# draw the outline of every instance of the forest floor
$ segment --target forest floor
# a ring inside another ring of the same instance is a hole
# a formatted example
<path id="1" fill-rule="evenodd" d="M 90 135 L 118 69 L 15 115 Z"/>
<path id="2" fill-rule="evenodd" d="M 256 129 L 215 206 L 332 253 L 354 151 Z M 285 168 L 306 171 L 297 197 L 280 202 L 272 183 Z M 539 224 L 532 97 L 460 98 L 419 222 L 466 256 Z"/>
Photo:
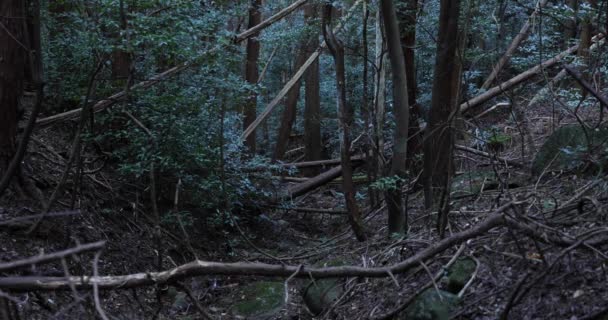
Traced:
<path id="1" fill-rule="evenodd" d="M 606 210 L 605 183 L 600 183 L 588 188 L 599 177 L 564 172 L 548 173 L 539 178 L 530 176 L 529 170 L 490 164 L 487 158 L 457 152 L 458 177 L 470 177 L 482 171 L 498 173 L 503 182 L 489 183 L 483 178 L 482 189 L 454 196 L 447 237 L 476 225 L 499 207 L 512 200 L 526 200 L 520 211 L 508 214 L 532 217 L 538 227 L 536 237 L 507 227 L 496 228 L 459 246 L 454 246 L 406 273 L 384 278 L 345 278 L 343 294 L 327 313 L 313 317 L 305 306 L 301 295 L 307 280 L 290 280 L 287 305 L 273 319 L 374 319 L 399 307 L 423 287 L 433 283 L 430 277 L 441 270 L 455 255 L 472 257 L 476 262 L 476 270 L 470 284 L 463 293 L 461 305 L 450 316 L 454 319 L 578 319 L 601 319 L 607 312 L 608 290 L 606 268 L 607 258 L 598 247 L 580 243 L 569 246 L 568 241 L 601 227 L 605 228 Z M 357 242 L 349 228 L 346 216 L 281 209 L 264 209 L 261 214 L 239 216 L 238 227 L 214 227 L 203 223 L 188 227 L 186 232 L 179 228 L 163 229 L 164 269 L 171 268 L 195 259 L 226 262 L 243 261 L 296 265 L 322 265 L 326 262 L 337 261 L 347 265 L 377 267 L 395 264 L 439 241 L 433 215 L 424 210 L 421 191 L 408 196 L 409 233 L 405 239 L 387 238 L 387 214 L 385 208 L 365 209 L 365 225 L 369 238 L 367 242 Z M 106 167 L 83 176 L 83 183 L 75 197 L 71 187 L 59 198 L 59 206 L 81 208 L 78 212 L 64 216 L 47 217 L 38 230 L 31 234 L 24 233 L 29 224 L 0 225 L 0 262 L 61 250 L 80 243 L 108 240 L 98 265 L 100 274 L 113 275 L 155 271 L 156 249 L 152 219 L 145 204 L 143 188 L 118 179 L 112 168 Z M 102 305 L 111 319 L 151 319 L 157 312 L 160 319 L 199 319 L 198 311 L 191 302 L 178 303 L 174 288 L 167 286 L 107 291 L 101 293 Z M 64 168 L 69 147 L 68 129 L 48 128 L 36 133 L 24 170 L 47 195 L 56 185 Z M 184 281 L 201 305 L 216 319 L 235 319 L 232 306 L 241 299 L 243 286 L 263 278 L 246 276 L 201 276 Z M 75 303 L 75 292 L 48 292 L 14 293 L 25 319 L 93 319 L 97 316 L 92 303 Z M 561 124 L 575 122 L 573 115 L 563 112 L 556 114 L 551 107 L 540 107 L 526 113 L 537 148 L 552 130 L 552 122 L 557 115 Z M 292 206 L 334 210 L 344 208 L 339 186 L 329 185 L 293 201 Z M 13 193 L 0 200 L 0 221 L 37 213 L 41 208 L 26 197 Z M 490 119 L 481 120 L 515 136 L 499 156 L 529 164 L 529 153 L 522 161 L 519 134 L 507 119 L 508 114 L 499 114 Z M 92 274 L 93 254 L 84 254 L 66 261 L 72 275 Z M 65 270 L 60 261 L 10 274 L 64 276 Z M 103 154 L 88 149 L 84 161 L 90 169 L 102 164 Z M 87 301 L 92 299 L 91 293 L 78 293 Z M 565 240 L 559 245 L 552 241 L 555 237 Z M 590 112 L 585 117 L 594 118 L 594 113 Z M 472 188 L 470 182 L 463 189 Z"/>

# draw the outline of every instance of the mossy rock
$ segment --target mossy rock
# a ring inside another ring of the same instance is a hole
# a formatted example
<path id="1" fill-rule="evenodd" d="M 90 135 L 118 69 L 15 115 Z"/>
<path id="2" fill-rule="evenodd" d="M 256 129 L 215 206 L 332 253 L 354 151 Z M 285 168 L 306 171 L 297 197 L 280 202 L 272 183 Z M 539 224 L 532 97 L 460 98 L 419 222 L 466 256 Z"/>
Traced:
<path id="1" fill-rule="evenodd" d="M 482 186 L 488 187 L 490 185 L 497 185 L 498 181 L 494 172 L 495 171 L 484 170 L 480 170 L 482 171 L 468 172 L 454 177 L 452 183 L 452 189 L 454 193 L 453 196 L 464 196 L 478 194 L 481 190 Z"/>
<path id="2" fill-rule="evenodd" d="M 260 281 L 248 285 L 243 288 L 240 295 L 241 299 L 233 307 L 233 311 L 239 315 L 251 319 L 270 319 L 282 309 L 285 303 L 284 282 L 266 281 Z"/>
<path id="3" fill-rule="evenodd" d="M 469 280 L 474 272 L 476 268 L 476 264 L 474 260 L 470 258 L 461 258 L 456 261 L 447 271 L 447 276 L 446 274 L 447 282 L 447 291 L 451 293 L 456 294 L 461 290 Z"/>
<path id="4" fill-rule="evenodd" d="M 308 285 L 304 292 L 304 302 L 312 314 L 318 315 L 328 308 L 342 295 L 344 291 L 341 280 L 332 278 L 328 279 L 323 279 L 312 282 Z"/>
<path id="5" fill-rule="evenodd" d="M 532 164 L 532 173 L 537 176 L 546 170 L 567 170 L 579 167 L 582 163 L 582 159 L 585 154 L 590 154 L 597 156 L 599 152 L 606 153 L 605 146 L 608 141 L 608 128 L 596 129 L 598 130 L 587 129 L 586 134 L 582 127 L 578 125 L 568 125 L 557 129 L 554 133 L 550 135 L 536 155 Z M 605 168 L 606 163 L 603 163 L 599 166 Z M 589 152 L 590 144 L 593 149 Z M 590 136 L 588 142 L 587 135 Z"/>
<path id="6" fill-rule="evenodd" d="M 308 282 L 304 291 L 303 297 L 305 304 L 311 313 L 315 315 L 318 315 L 328 308 L 344 293 L 343 282 L 341 278 L 328 278 Z M 339 266 L 347 264 L 341 260 L 334 260 L 317 265 L 321 267 Z"/>
<path id="7" fill-rule="evenodd" d="M 415 320 L 448 320 L 452 311 L 455 310 L 460 300 L 457 296 L 449 292 L 441 290 L 437 290 L 434 288 L 429 288 L 419 295 L 415 300 L 401 315 L 400 319 Z"/>

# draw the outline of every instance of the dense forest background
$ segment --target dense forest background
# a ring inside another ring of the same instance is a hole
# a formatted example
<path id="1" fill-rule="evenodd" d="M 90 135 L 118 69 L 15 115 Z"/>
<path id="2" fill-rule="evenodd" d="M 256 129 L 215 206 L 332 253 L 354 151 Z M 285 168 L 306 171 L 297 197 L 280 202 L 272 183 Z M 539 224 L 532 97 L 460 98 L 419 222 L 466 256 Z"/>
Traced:
<path id="1" fill-rule="evenodd" d="M 606 276 L 608 249 L 607 204 L 608 129 L 604 115 L 608 107 L 608 52 L 603 42 L 608 26 L 608 0 L 354 0 L 329 2 L 310 0 L 191 1 L 133 0 L 0 0 L 0 319 L 608 319 Z"/>

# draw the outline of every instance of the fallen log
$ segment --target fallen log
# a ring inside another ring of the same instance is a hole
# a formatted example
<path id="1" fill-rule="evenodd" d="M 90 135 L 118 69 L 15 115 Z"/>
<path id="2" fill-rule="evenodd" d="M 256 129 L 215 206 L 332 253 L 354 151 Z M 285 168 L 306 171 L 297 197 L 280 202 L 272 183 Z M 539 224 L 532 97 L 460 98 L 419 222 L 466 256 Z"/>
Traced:
<path id="1" fill-rule="evenodd" d="M 481 89 L 487 89 L 497 77 L 499 73 L 508 62 L 515 51 L 519 46 L 528 36 L 530 32 L 532 26 L 532 22 L 540 12 L 541 9 L 546 6 L 549 0 L 539 0 L 534 11 L 533 12 L 526 21 L 522 27 L 519 32 L 513 39 L 511 43 L 503 55 L 496 64 L 493 68 L 491 73 L 482 85 Z"/>
<path id="2" fill-rule="evenodd" d="M 291 163 L 280 164 L 282 167 L 291 168 L 296 168 L 315 167 L 322 166 L 339 165 L 341 160 L 338 158 L 334 159 L 322 160 Z M 351 157 L 351 161 L 355 162 L 356 161 L 365 161 L 365 155 L 356 155 Z"/>
<path id="3" fill-rule="evenodd" d="M 390 266 L 373 268 L 356 266 L 344 266 L 320 268 L 298 265 L 277 265 L 262 263 L 251 263 L 241 262 L 231 263 L 213 262 L 198 260 L 167 270 L 158 272 L 150 272 L 113 276 L 80 276 L 58 277 L 30 276 L 0 277 L 0 289 L 15 291 L 45 291 L 79 289 L 91 289 L 94 285 L 103 290 L 132 288 L 144 286 L 169 284 L 190 277 L 208 275 L 229 275 L 312 278 L 318 279 L 327 278 L 356 277 L 389 277 L 406 272 L 421 263 L 454 246 L 481 235 L 496 227 L 503 226 L 509 218 L 503 214 L 507 209 L 525 202 L 512 201 L 497 209 L 484 220 L 473 227 L 463 231 L 453 234 L 449 237 L 435 243 L 399 263 Z"/>
<path id="4" fill-rule="evenodd" d="M 38 265 L 61 259 L 67 257 L 75 255 L 81 253 L 89 251 L 100 250 L 105 246 L 105 241 L 100 241 L 92 243 L 84 244 L 76 246 L 76 247 L 57 252 L 35 256 L 20 260 L 12 261 L 0 264 L 0 272 L 4 272 L 28 266 L 34 265 Z"/>
<path id="5" fill-rule="evenodd" d="M 155 85 L 161 82 L 167 78 L 171 77 L 190 67 L 206 61 L 206 55 L 220 48 L 215 47 L 194 61 L 184 62 L 146 80 L 138 83 L 132 86 L 127 90 L 121 91 L 95 103 L 92 108 L 92 112 L 98 112 L 108 108 L 125 99 L 128 92 L 136 90 L 145 89 Z M 235 44 L 241 42 L 256 34 L 263 29 L 269 26 L 273 23 L 285 17 L 307 2 L 307 0 L 299 0 L 255 26 L 237 35 L 234 39 Z M 40 127 L 49 125 L 57 121 L 63 121 L 78 118 L 82 112 L 82 108 L 79 108 L 37 120 L 36 124 Z"/>
<path id="6" fill-rule="evenodd" d="M 575 45 L 564 51 L 552 58 L 522 73 L 500 84 L 465 102 L 460 105 L 460 112 L 465 113 L 500 94 L 508 90 L 541 72 L 544 69 L 554 66 L 566 57 L 574 53 L 578 50 L 578 45 Z M 605 36 L 600 33 L 593 38 L 597 41 L 599 41 Z"/>
<path id="7" fill-rule="evenodd" d="M 275 97 L 266 107 L 262 112 L 243 132 L 241 136 L 242 141 L 246 140 L 256 129 L 262 122 L 266 120 L 275 107 L 281 102 L 283 98 L 300 79 L 312 63 L 317 60 L 322 50 L 326 47 L 326 43 L 324 41 L 319 47 L 302 65 L 292 77 L 279 92 Z M 347 20 L 351 17 L 358 5 L 362 3 L 362 0 L 357 0 L 349 10 L 343 21 Z M 342 27 L 342 22 L 334 28 L 334 32 L 340 31 Z"/>
<path id="8" fill-rule="evenodd" d="M 579 73 L 569 66 L 565 64 L 564 69 L 564 70 L 578 82 L 585 90 L 593 95 L 599 101 L 601 105 L 608 109 L 608 98 L 607 98 L 596 91 Z"/>
<path id="9" fill-rule="evenodd" d="M 279 196 L 279 200 L 287 200 L 295 198 L 326 184 L 337 178 L 341 175 L 342 170 L 342 166 L 337 166 L 305 181 L 299 184 L 289 187 L 285 193 L 285 194 Z M 353 162 L 353 170 L 360 166 L 363 162 L 357 161 L 359 162 Z"/>
<path id="10" fill-rule="evenodd" d="M 460 145 L 455 145 L 455 149 L 484 157 L 491 159 L 495 159 L 500 162 L 505 163 L 514 167 L 518 167 L 521 168 L 525 167 L 522 163 L 504 158 L 492 155 L 492 154 L 483 151 L 468 147 Z"/>

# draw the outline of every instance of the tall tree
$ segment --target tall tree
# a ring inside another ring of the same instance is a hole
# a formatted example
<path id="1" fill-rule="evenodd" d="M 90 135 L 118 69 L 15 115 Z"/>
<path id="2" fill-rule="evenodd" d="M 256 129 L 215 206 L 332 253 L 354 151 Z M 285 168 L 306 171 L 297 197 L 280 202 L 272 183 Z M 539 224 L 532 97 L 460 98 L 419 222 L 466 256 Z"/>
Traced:
<path id="1" fill-rule="evenodd" d="M 564 26 L 563 41 L 563 48 L 564 50 L 570 47 L 570 40 L 576 36 L 577 26 L 579 0 L 566 0 L 566 4 L 572 11 L 572 16 L 566 22 Z"/>
<path id="2" fill-rule="evenodd" d="M 415 156 L 421 151 L 422 145 L 422 134 L 418 122 L 421 116 L 421 112 L 420 107 L 417 103 L 417 86 L 415 56 L 418 0 L 407 0 L 402 8 L 397 11 L 401 32 L 401 43 L 404 56 L 407 82 L 408 104 L 410 109 L 409 120 L 408 157 L 408 164 L 415 165 Z"/>
<path id="3" fill-rule="evenodd" d="M 245 75 L 245 80 L 252 86 L 256 86 L 259 76 L 258 63 L 260 52 L 260 46 L 257 34 L 247 39 Z M 256 118 L 257 98 L 257 93 L 252 89 L 248 98 L 243 111 L 243 128 L 246 128 L 254 122 Z M 262 0 L 251 0 L 249 11 L 248 29 L 258 25 L 261 21 L 261 14 L 260 9 L 262 5 Z M 246 138 L 245 144 L 249 149 L 250 152 L 254 153 L 256 149 L 256 136 L 254 132 Z"/>
<path id="4" fill-rule="evenodd" d="M 130 73 L 131 63 L 131 56 L 127 49 L 120 47 L 115 49 L 112 53 L 112 79 L 127 79 Z M 128 20 L 127 19 L 127 10 L 125 6 L 124 0 L 119 1 L 119 24 L 121 32 L 117 36 L 117 41 L 121 43 L 123 35 L 127 37 Z"/>
<path id="5" fill-rule="evenodd" d="M 297 104 L 299 99 L 301 80 L 298 80 L 296 84 L 289 90 L 285 103 L 285 107 L 282 116 L 277 138 L 277 142 L 275 147 L 275 151 L 273 155 L 273 160 L 277 160 L 282 158 L 286 151 L 289 143 L 289 138 L 291 134 L 293 125 L 296 119 L 297 111 Z M 298 70 L 304 63 L 307 57 L 304 52 L 305 43 L 297 51 L 296 59 L 293 70 Z"/>
<path id="6" fill-rule="evenodd" d="M 349 215 L 349 220 L 355 235 L 359 241 L 365 241 L 367 237 L 365 234 L 359 209 L 355 199 L 355 189 L 353 181 L 353 168 L 350 157 L 350 151 L 351 139 L 350 134 L 353 123 L 353 108 L 347 103 L 346 96 L 345 70 L 344 47 L 343 43 L 335 36 L 331 28 L 332 12 L 333 5 L 329 3 L 325 5 L 323 15 L 323 34 L 328 48 L 334 59 L 335 67 L 337 96 L 338 114 L 342 130 L 340 145 L 342 176 L 343 181 L 342 186 Z"/>
<path id="7" fill-rule="evenodd" d="M 407 226 L 407 221 L 404 207 L 402 202 L 401 189 L 402 184 L 401 179 L 406 177 L 406 169 L 409 115 L 408 95 L 408 91 L 405 61 L 401 45 L 401 40 L 395 7 L 392 0 L 381 0 L 380 3 L 385 30 L 393 78 L 393 94 L 394 112 L 396 120 L 396 126 L 394 134 L 393 149 L 393 156 L 391 166 L 390 175 L 397 178 L 396 188 L 387 190 L 386 195 L 386 199 L 388 211 L 388 225 L 389 233 L 405 233 Z"/>
<path id="8" fill-rule="evenodd" d="M 373 165 L 373 181 L 382 176 L 384 172 L 384 127 L 386 76 L 386 60 L 388 55 L 385 49 L 386 45 L 382 30 L 382 16 L 379 9 L 376 14 L 375 33 L 375 57 L 374 61 L 375 69 L 374 96 L 372 112 L 373 130 L 373 140 L 374 144 L 372 161 Z M 372 201 L 379 199 L 379 194 L 376 194 L 376 190 L 372 189 L 370 197 Z M 372 205 L 377 205 L 375 201 Z"/>
<path id="9" fill-rule="evenodd" d="M 305 76 L 305 98 L 304 121 L 304 132 L 305 160 L 310 161 L 320 160 L 322 156 L 321 119 L 320 98 L 319 63 L 317 58 L 307 70 Z M 318 16 L 318 6 L 312 3 L 306 5 L 304 11 L 305 23 L 310 27 L 314 25 L 315 20 Z M 317 32 L 313 32 L 309 37 L 307 44 L 304 49 L 306 56 L 311 56 L 319 45 L 319 36 Z M 305 174 L 315 174 L 317 170 L 313 168 L 306 170 Z"/>
<path id="10" fill-rule="evenodd" d="M 458 22 L 460 10 L 460 0 L 441 0 L 440 7 L 439 25 L 436 57 L 429 122 L 425 131 L 424 150 L 424 181 L 425 205 L 427 209 L 436 209 L 438 213 L 437 225 L 442 236 L 447 220 L 447 214 L 449 210 L 449 186 L 453 169 L 453 137 L 452 126 L 458 107 L 458 86 L 453 83 L 459 80 L 459 64 L 456 60 L 459 44 L 458 29 Z"/>
<path id="11" fill-rule="evenodd" d="M 0 22 L 3 26 L 0 30 L 0 150 L 0 177 L 5 173 L 10 159 L 14 156 L 16 144 L 17 125 L 18 119 L 17 112 L 19 100 L 22 93 L 25 77 L 27 50 L 23 18 L 26 14 L 25 7 L 22 1 L 18 0 L 4 0 L 0 2 Z"/>

